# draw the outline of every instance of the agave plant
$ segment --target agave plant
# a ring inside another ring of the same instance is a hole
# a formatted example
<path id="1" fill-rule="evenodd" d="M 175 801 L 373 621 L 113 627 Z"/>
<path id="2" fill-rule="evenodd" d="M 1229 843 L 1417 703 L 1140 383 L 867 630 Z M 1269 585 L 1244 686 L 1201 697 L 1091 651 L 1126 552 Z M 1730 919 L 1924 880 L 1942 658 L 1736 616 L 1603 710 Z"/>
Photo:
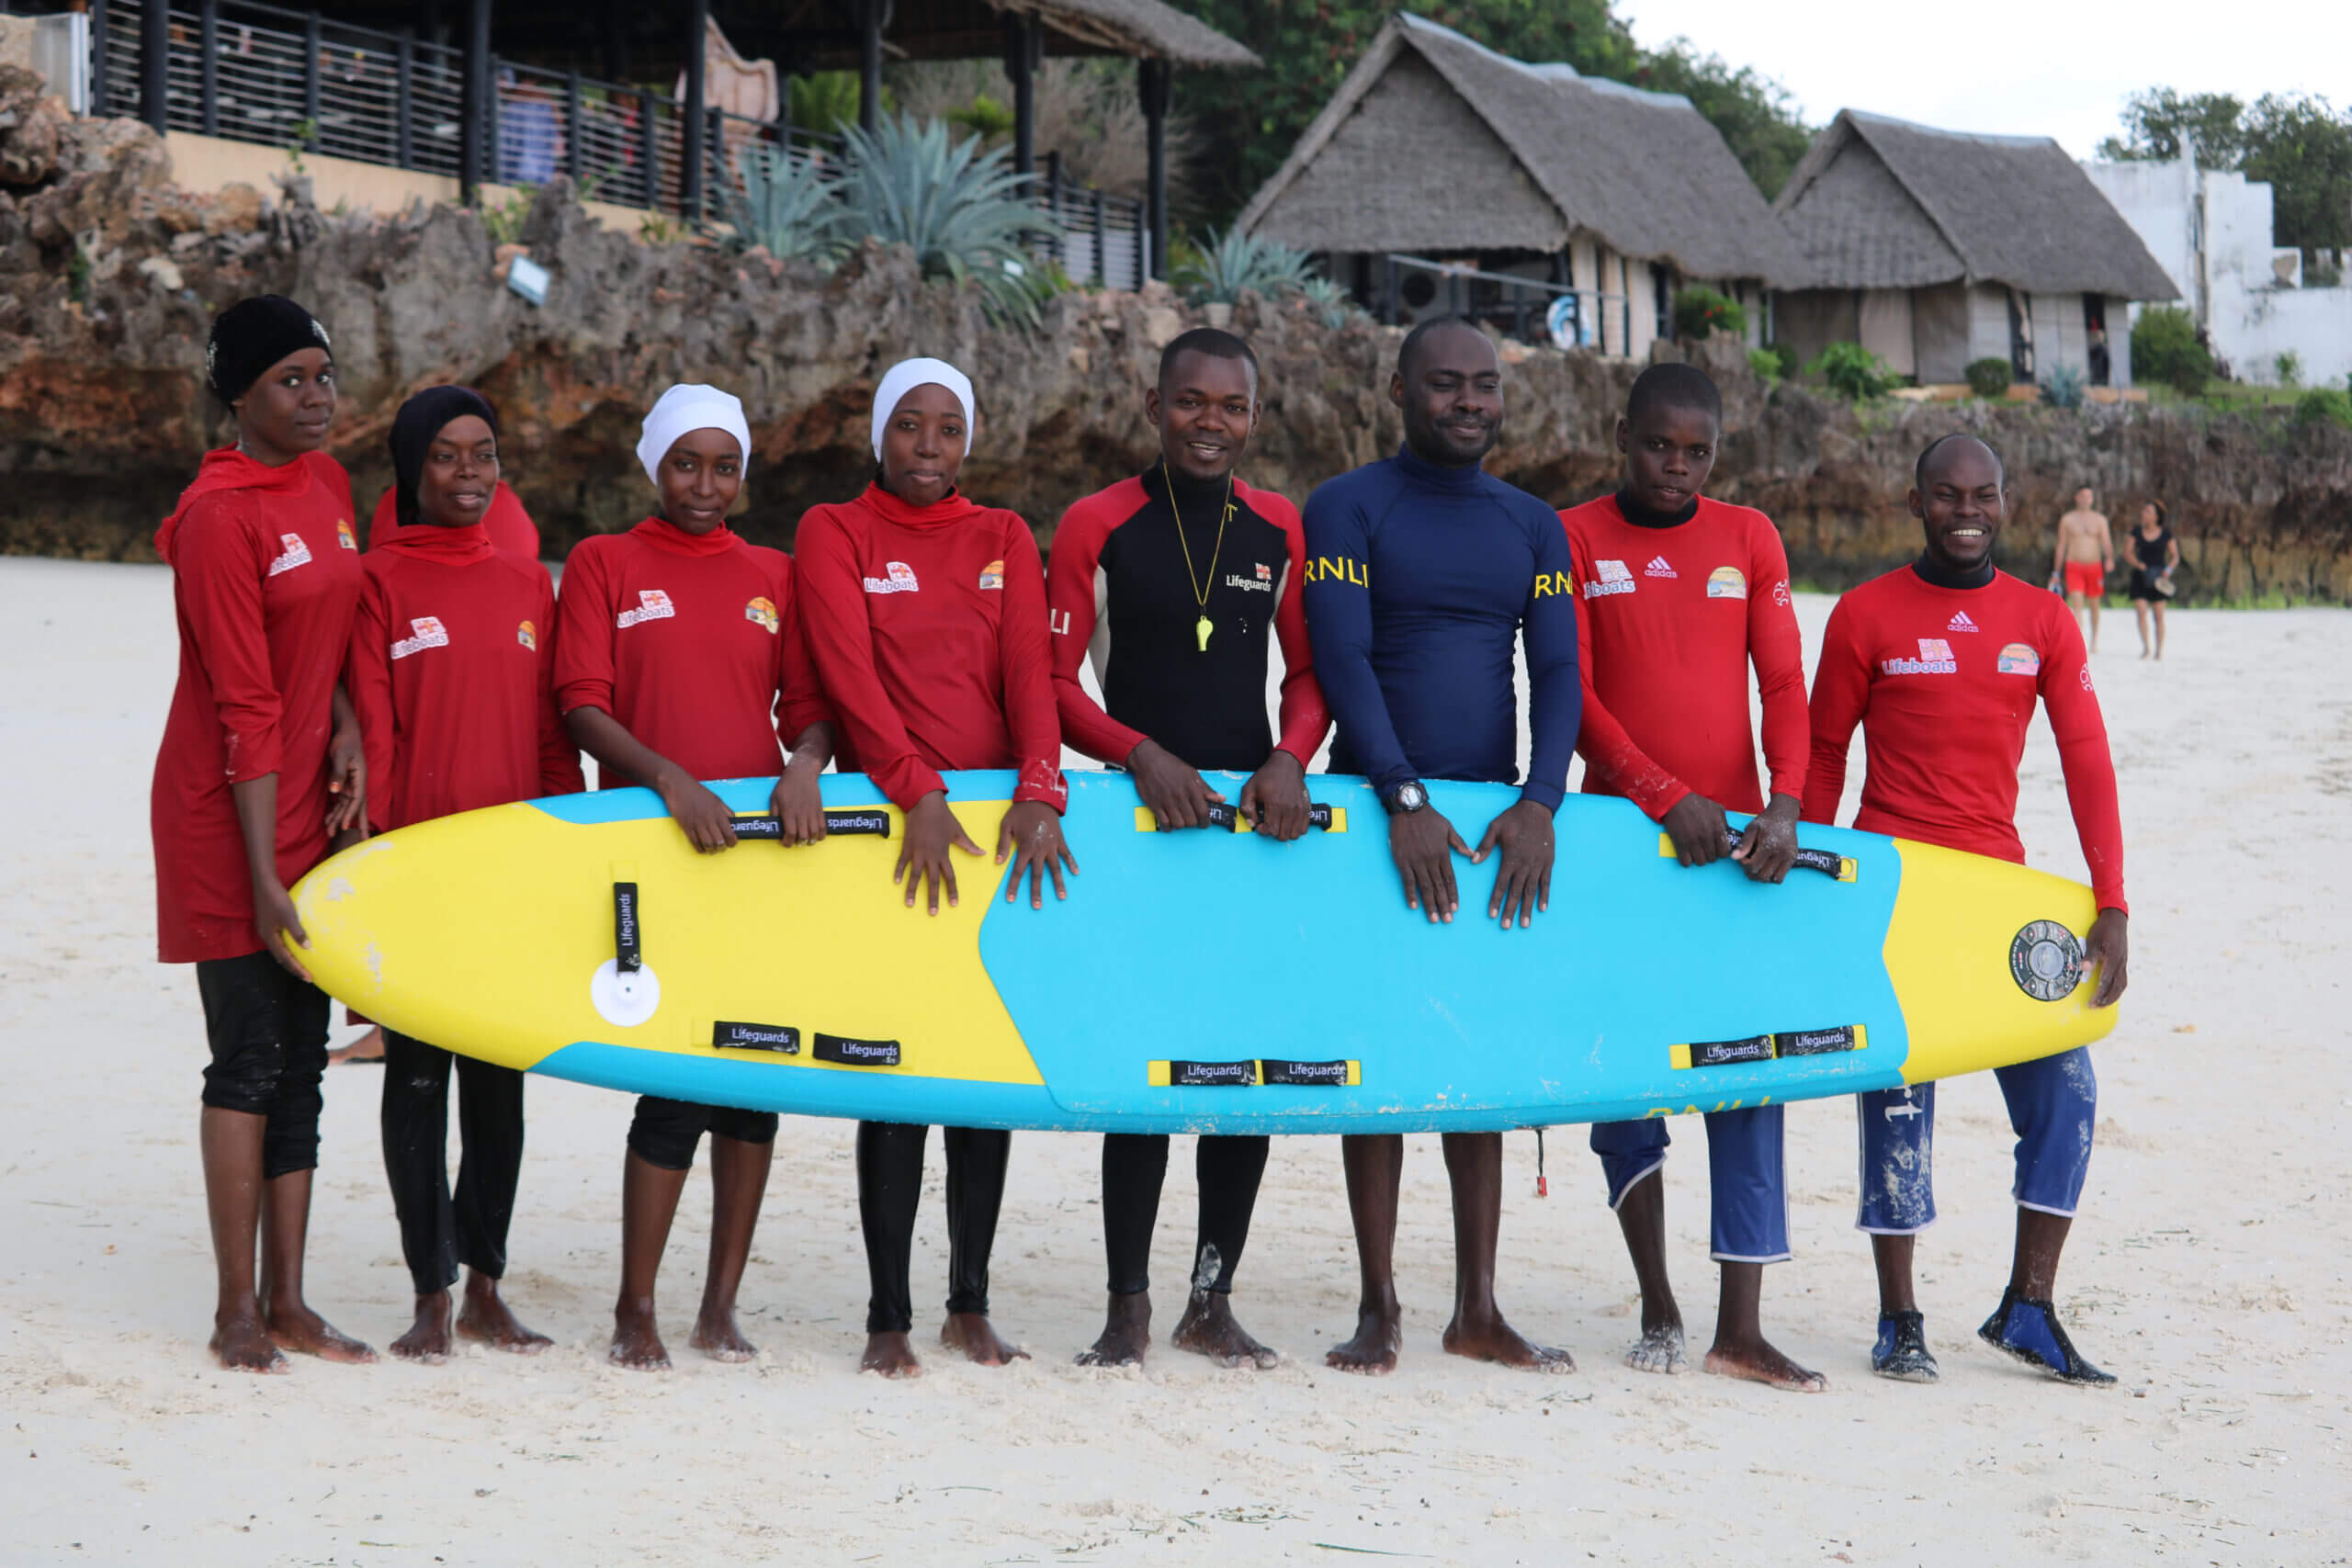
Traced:
<path id="1" fill-rule="evenodd" d="M 2057 408 L 2069 410 L 2082 407 L 2086 396 L 2087 379 L 2085 371 L 2079 367 L 2072 365 L 2057 365 L 2046 373 L 2041 383 L 2041 400 Z"/>
<path id="2" fill-rule="evenodd" d="M 1338 331 L 1345 327 L 1358 309 L 1352 297 L 1342 286 L 1328 276 L 1315 275 L 1307 277 L 1299 288 L 1298 293 L 1318 315 L 1327 330 Z"/>
<path id="3" fill-rule="evenodd" d="M 951 143 L 945 125 L 896 115 L 881 121 L 871 135 L 855 127 L 844 127 L 848 162 L 839 187 L 846 207 L 844 234 L 853 243 L 868 238 L 912 248 L 926 277 L 972 283 L 980 290 L 984 311 L 997 323 L 1032 328 L 1038 323 L 1041 300 L 1052 290 L 1051 271 L 1035 262 L 1028 246 L 1033 240 L 1056 238 L 1059 231 L 1042 210 L 1023 199 L 1025 178 L 1009 168 L 1009 150 L 982 152 L 978 135 Z"/>
<path id="4" fill-rule="evenodd" d="M 1181 268 L 1175 281 L 1195 303 L 1236 303 L 1243 290 L 1253 290 L 1270 299 L 1306 292 L 1312 276 L 1306 252 L 1269 240 L 1230 230 L 1222 235 L 1210 228 L 1199 248 L 1199 258 Z"/>
<path id="5" fill-rule="evenodd" d="M 733 231 L 732 243 L 739 248 L 763 247 L 779 261 L 810 257 L 824 261 L 839 254 L 843 248 L 842 237 L 846 215 L 839 198 L 838 184 L 816 159 L 758 144 L 743 147 L 735 163 L 736 178 L 724 192 L 725 215 Z"/>

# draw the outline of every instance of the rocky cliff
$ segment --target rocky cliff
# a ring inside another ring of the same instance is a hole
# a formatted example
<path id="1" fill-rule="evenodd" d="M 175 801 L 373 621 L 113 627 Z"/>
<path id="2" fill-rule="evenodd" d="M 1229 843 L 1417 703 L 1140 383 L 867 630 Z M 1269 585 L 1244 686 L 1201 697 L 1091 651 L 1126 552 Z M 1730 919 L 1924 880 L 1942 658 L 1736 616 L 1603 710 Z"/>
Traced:
<path id="1" fill-rule="evenodd" d="M 696 244 L 650 245 L 594 225 L 560 181 L 540 192 L 519 239 L 552 276 L 544 308 L 503 287 L 492 237 L 474 212 L 440 207 L 379 219 L 320 213 L 297 177 L 266 197 L 243 186 L 204 196 L 175 188 L 163 144 L 135 121 L 74 119 L 38 99 L 24 73 L 0 67 L 0 551 L 137 559 L 203 450 L 231 429 L 201 387 L 202 344 L 213 311 L 243 294 L 277 290 L 305 302 L 332 330 L 344 399 L 333 442 L 367 508 L 389 479 L 383 435 L 401 399 L 424 385 L 457 379 L 481 386 L 503 409 L 508 472 L 557 552 L 588 532 L 626 526 L 645 512 L 650 491 L 630 455 L 641 410 L 672 379 L 710 379 L 744 397 L 757 444 L 743 532 L 786 544 L 803 507 L 852 491 L 867 477 L 870 393 L 883 368 L 910 353 L 937 354 L 971 372 L 982 407 L 967 490 L 1028 514 L 1045 538 L 1067 502 L 1151 459 L 1139 399 L 1161 345 L 1196 317 L 1165 289 L 1059 297 L 1035 336 L 989 329 L 969 294 L 920 281 L 910 257 L 870 249 L 832 274 Z M 1727 434 L 1715 492 L 1765 508 L 1781 523 L 1800 577 L 1842 586 L 1912 554 L 1917 536 L 1903 505 L 1913 456 L 1932 436 L 1962 426 L 1987 437 L 2007 458 L 2017 503 L 2004 557 L 2039 578 L 2051 522 L 2077 484 L 2089 483 L 2118 513 L 2150 494 L 2172 506 L 2196 597 L 2289 596 L 2352 603 L 2352 431 L 2191 408 L 1848 407 L 1791 386 L 1766 388 L 1735 354 L 1710 356 L 1728 398 Z M 1393 448 L 1400 431 L 1385 392 L 1398 334 L 1362 321 L 1332 332 L 1305 310 L 1246 299 L 1235 320 L 1263 358 L 1266 414 L 1250 477 L 1299 497 L 1329 475 Z M 1616 469 L 1612 426 L 1634 366 L 1507 344 L 1510 412 L 1494 470 L 1562 505 L 1609 488 Z"/>

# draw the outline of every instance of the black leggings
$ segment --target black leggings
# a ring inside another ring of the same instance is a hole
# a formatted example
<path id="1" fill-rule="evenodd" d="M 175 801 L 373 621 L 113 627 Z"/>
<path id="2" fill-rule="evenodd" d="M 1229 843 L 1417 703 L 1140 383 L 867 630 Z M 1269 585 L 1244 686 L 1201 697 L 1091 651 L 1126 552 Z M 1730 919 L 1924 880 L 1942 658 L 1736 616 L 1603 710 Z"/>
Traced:
<path id="1" fill-rule="evenodd" d="M 292 975 L 266 951 L 229 959 L 199 961 L 195 966 L 210 1050 L 200 1102 L 206 1107 L 265 1117 L 261 1175 L 266 1180 L 316 1168 L 330 1014 L 329 999 L 317 987 Z"/>
<path id="2" fill-rule="evenodd" d="M 492 1279 L 503 1278 L 524 1145 L 524 1076 L 521 1072 L 451 1053 L 385 1028 L 384 1079 L 379 1118 L 385 1165 L 414 1293 L 420 1296 L 448 1289 L 458 1280 L 459 1263 Z M 453 1199 L 447 1178 L 446 1151 L 450 1074 L 454 1060 L 459 1083 L 460 1167 Z"/>
<path id="3" fill-rule="evenodd" d="M 855 1145 L 860 1213 L 868 1263 L 871 1291 L 866 1325 L 868 1334 L 910 1331 L 912 1320 L 910 1278 L 912 1235 L 919 1204 L 928 1126 L 861 1121 Z M 945 1190 L 950 1245 L 948 1313 L 987 1314 L 989 1266 L 1009 1162 L 1011 1134 L 1005 1130 L 943 1129 L 947 1159 Z"/>
<path id="4" fill-rule="evenodd" d="M 1198 1226 L 1190 1288 L 1227 1293 L 1246 1241 L 1271 1143 L 1267 1136 L 1202 1135 L 1197 1140 L 1195 1166 L 1198 1192 Z M 1105 1134 L 1102 1153 L 1102 1187 L 1109 1292 L 1115 1295 L 1148 1292 L 1149 1254 L 1170 1150 L 1167 1134 Z"/>

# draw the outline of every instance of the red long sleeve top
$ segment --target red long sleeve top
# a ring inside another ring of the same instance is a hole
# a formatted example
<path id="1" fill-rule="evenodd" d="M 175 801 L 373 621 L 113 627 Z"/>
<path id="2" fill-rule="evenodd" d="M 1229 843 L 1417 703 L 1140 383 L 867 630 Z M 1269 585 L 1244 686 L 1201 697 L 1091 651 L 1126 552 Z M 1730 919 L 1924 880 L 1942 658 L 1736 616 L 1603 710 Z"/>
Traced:
<path id="1" fill-rule="evenodd" d="M 160 960 L 169 963 L 225 959 L 258 952 L 248 864 L 231 786 L 276 773 L 277 781 L 275 848 L 277 875 L 289 885 L 324 856 L 334 690 L 344 661 L 361 580 L 347 474 L 330 457 L 313 452 L 278 468 L 261 464 L 232 446 L 210 452 L 154 543 L 172 569 L 180 644 L 178 677 L 156 762 L 150 804 L 156 860 Z"/>
<path id="2" fill-rule="evenodd" d="M 1066 807 L 1040 557 L 1025 522 L 1011 511 L 980 507 L 956 492 L 923 509 L 910 506 L 872 484 L 855 502 L 815 506 L 803 518 L 796 543 L 807 646 L 839 727 L 838 753 L 843 771 L 863 771 L 903 810 L 943 784 L 941 771 L 1014 767 L 1020 772 L 1014 799 Z"/>
<path id="3" fill-rule="evenodd" d="M 1303 611 L 1304 534 L 1297 510 L 1281 496 L 1233 480 L 1227 516 L 1226 486 L 1174 482 L 1187 521 L 1179 530 L 1164 468 L 1075 502 L 1057 525 L 1046 577 L 1060 729 L 1067 743 L 1089 756 L 1116 764 L 1148 737 L 1196 768 L 1254 772 L 1278 748 L 1308 767 L 1329 728 L 1329 714 L 1314 672 Z M 1285 667 L 1280 698 L 1281 738 L 1269 729 L 1264 705 L 1270 629 L 1280 644 Z M 1105 700 L 1098 705 L 1080 682 L 1080 666 L 1091 660 Z M 1205 615 L 1214 628 L 1207 647 L 1200 647 L 1195 622 Z M 1195 585 L 1206 578 L 1205 604 Z"/>
<path id="4" fill-rule="evenodd" d="M 1583 792 L 1624 796 L 1658 819 L 1693 790 L 1730 809 L 1756 813 L 1767 804 L 1758 784 L 1747 682 L 1752 662 L 1762 700 L 1763 746 L 1773 794 L 1803 797 L 1807 761 L 1808 728 L 1801 640 L 1789 590 L 1787 560 L 1778 531 L 1763 513 L 1700 497 L 1689 520 L 1663 526 L 1638 526 L 1611 495 L 1563 512 L 1579 592 L 1579 660 L 1586 698 L 1577 750 L 1588 760 Z"/>
<path id="5" fill-rule="evenodd" d="M 700 780 L 776 774 L 785 747 L 809 724 L 829 717 L 796 635 L 793 562 L 781 551 L 748 544 L 724 526 L 697 537 L 656 516 L 622 534 L 590 537 L 574 547 L 567 561 L 556 614 L 555 698 L 560 712 L 589 705 L 606 712 L 641 743 Z M 638 783 L 608 769 L 600 773 L 600 788 Z"/>
<path id="6" fill-rule="evenodd" d="M 502 479 L 497 484 L 481 523 L 493 549 L 535 560 L 539 558 L 540 539 L 537 526 L 516 493 Z M 397 519 L 397 490 L 387 489 L 372 514 L 364 546 L 370 552 L 396 540 L 426 531 L 427 525 L 401 525 Z"/>
<path id="7" fill-rule="evenodd" d="M 554 592 L 543 565 L 493 549 L 484 524 L 457 528 L 417 527 L 368 551 L 345 677 L 368 754 L 368 818 L 379 829 L 539 795 L 579 792 L 585 787 L 579 757 L 554 707 L 551 679 Z"/>
<path id="8" fill-rule="evenodd" d="M 1855 827 L 2022 863 L 2025 853 L 2014 822 L 2019 762 L 2037 699 L 2045 705 L 2058 745 L 2069 801 L 2099 908 L 2125 910 L 2122 848 L 2115 774 L 2080 633 L 2063 599 L 2000 572 L 1981 587 L 1961 589 L 1934 585 L 1905 566 L 1844 594 L 1829 620 L 1811 699 L 1812 758 L 1802 812 L 1805 820 L 1832 823 L 1844 789 L 1850 739 L 1858 723 L 1864 730 L 1867 766 Z"/>

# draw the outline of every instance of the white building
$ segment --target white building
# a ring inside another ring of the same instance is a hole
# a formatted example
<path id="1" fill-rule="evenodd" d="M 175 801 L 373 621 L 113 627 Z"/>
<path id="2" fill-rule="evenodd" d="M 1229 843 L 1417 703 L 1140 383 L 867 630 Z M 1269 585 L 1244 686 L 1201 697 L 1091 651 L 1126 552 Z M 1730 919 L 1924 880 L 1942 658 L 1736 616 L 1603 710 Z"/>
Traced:
<path id="1" fill-rule="evenodd" d="M 2278 382 L 2278 356 L 2294 354 L 2303 384 L 2343 383 L 2352 373 L 2352 288 L 2302 288 L 2301 252 L 2273 243 L 2273 194 L 2270 186 L 2234 173 L 2200 169 L 2190 159 L 2173 162 L 2087 163 L 2084 169 L 2139 234 L 2178 288 L 2215 354 L 2235 379 L 2267 384 Z"/>

